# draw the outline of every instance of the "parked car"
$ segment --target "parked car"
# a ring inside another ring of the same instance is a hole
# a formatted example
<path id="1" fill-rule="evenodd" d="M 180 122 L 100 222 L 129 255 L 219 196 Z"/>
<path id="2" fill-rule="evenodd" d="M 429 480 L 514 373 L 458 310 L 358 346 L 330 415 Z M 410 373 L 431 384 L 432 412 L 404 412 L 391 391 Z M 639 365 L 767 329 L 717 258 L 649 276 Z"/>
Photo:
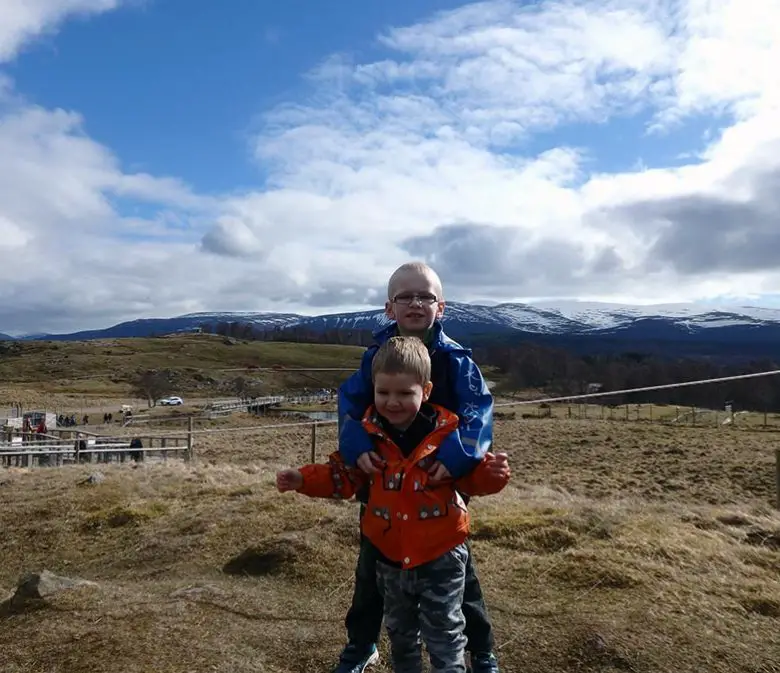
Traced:
<path id="1" fill-rule="evenodd" d="M 158 401 L 158 405 L 165 406 L 175 406 L 182 405 L 183 401 L 181 397 L 175 396 L 171 396 Z"/>

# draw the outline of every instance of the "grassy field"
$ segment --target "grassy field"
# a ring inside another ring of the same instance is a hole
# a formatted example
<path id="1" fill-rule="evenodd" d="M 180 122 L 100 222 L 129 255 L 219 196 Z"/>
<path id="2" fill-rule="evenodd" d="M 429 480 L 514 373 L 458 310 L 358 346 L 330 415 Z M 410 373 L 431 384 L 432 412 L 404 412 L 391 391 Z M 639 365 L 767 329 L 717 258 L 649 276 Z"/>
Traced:
<path id="1" fill-rule="evenodd" d="M 240 415 L 211 425 L 229 432 L 196 435 L 196 464 L 99 466 L 107 480 L 88 487 L 77 483 L 97 467 L 0 471 L 0 587 L 10 590 L 22 573 L 44 568 L 97 583 L 57 595 L 42 609 L 0 618 L 2 673 L 166 673 L 223 672 L 314 673 L 330 671 L 344 638 L 342 622 L 350 598 L 357 545 L 357 507 L 351 503 L 331 503 L 275 493 L 272 476 L 277 468 L 309 461 L 309 427 L 240 431 L 274 422 Z M 589 420 L 523 419 L 518 415 L 496 421 L 496 446 L 509 453 L 514 472 L 513 482 L 501 495 L 474 502 L 476 561 L 495 626 L 502 669 L 508 672 L 777 673 L 780 668 L 780 517 L 772 506 L 774 487 L 773 446 L 766 433 Z M 335 447 L 335 428 L 331 425 L 319 429 L 317 450 L 319 460 Z M 230 567 L 237 575 L 223 571 L 228 561 L 253 548 L 255 568 Z"/>
<path id="2" fill-rule="evenodd" d="M 565 404 L 546 409 L 533 405 L 498 409 L 495 432 L 496 447 L 510 454 L 514 482 L 500 496 L 475 500 L 473 542 L 477 564 L 495 627 L 502 670 L 511 673 L 595 672 L 678 673 L 780 673 L 780 517 L 774 507 L 774 428 L 780 423 L 774 415 L 742 414 L 724 426 L 725 412 L 697 411 L 695 419 L 670 406 L 615 408 Z M 328 673 L 344 640 L 343 619 L 350 599 L 357 546 L 357 507 L 352 503 L 331 503 L 275 493 L 272 476 L 278 468 L 310 461 L 310 426 L 272 427 L 292 419 L 239 414 L 196 424 L 194 465 L 180 462 L 0 470 L 0 601 L 24 573 L 43 570 L 95 582 L 14 614 L 0 609 L 0 673 L 192 673 L 209 672 Z M 361 348 L 262 343 L 227 343 L 217 336 L 190 336 L 81 343 L 28 343 L 5 345 L 0 357 L 0 409 L 15 401 L 65 410 L 113 408 L 128 400 L 129 383 L 139 370 L 171 368 L 180 374 L 180 393 L 196 405 L 217 394 L 247 367 L 356 367 Z M 347 373 L 313 372 L 309 375 L 248 371 L 277 391 L 336 385 Z M 113 434 L 183 433 L 181 425 L 154 420 L 147 425 L 112 429 Z M 334 424 L 318 428 L 316 452 L 319 461 L 337 446 Z M 182 416 L 198 406 L 144 412 L 153 419 Z M 100 469 L 104 482 L 82 486 L 83 478 Z M 229 563 L 249 549 L 255 564 Z M 389 673 L 385 662 L 373 670 Z"/>
<path id="3" fill-rule="evenodd" d="M 176 373 L 176 393 L 183 396 L 200 398 L 229 393 L 231 381 L 240 376 L 256 381 L 261 380 L 268 391 L 329 387 L 336 386 L 349 372 L 314 372 L 254 371 L 269 367 L 292 368 L 357 368 L 363 349 L 358 347 L 331 345 L 230 341 L 214 335 L 187 334 L 170 337 L 104 340 L 85 342 L 0 342 L 0 409 L 18 401 L 26 406 L 45 406 L 51 409 L 114 408 L 130 399 L 131 384 L 142 371 L 169 369 Z"/>

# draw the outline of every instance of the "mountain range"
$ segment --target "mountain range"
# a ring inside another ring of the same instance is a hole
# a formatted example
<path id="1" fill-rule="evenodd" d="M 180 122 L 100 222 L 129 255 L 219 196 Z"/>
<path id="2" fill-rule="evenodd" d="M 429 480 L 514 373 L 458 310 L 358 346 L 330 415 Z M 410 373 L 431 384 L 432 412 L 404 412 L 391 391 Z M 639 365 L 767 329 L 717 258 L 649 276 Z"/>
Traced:
<path id="1" fill-rule="evenodd" d="M 494 306 L 449 302 L 444 317 L 445 330 L 454 338 L 470 343 L 487 339 L 536 341 L 586 352 L 624 350 L 647 351 L 672 355 L 723 355 L 753 357 L 780 357 L 780 309 L 753 307 L 705 307 L 693 304 L 678 304 L 637 306 L 569 301 L 528 304 L 506 303 Z M 41 334 L 16 337 L 27 340 L 86 340 L 106 338 L 140 337 L 190 331 L 224 322 L 251 323 L 256 330 L 292 330 L 296 328 L 314 332 L 334 330 L 374 330 L 388 322 L 381 309 L 365 311 L 311 316 L 289 313 L 219 312 L 195 313 L 169 318 L 146 318 L 121 323 L 107 328 L 63 334 Z M 0 339 L 14 339 L 0 333 Z"/>

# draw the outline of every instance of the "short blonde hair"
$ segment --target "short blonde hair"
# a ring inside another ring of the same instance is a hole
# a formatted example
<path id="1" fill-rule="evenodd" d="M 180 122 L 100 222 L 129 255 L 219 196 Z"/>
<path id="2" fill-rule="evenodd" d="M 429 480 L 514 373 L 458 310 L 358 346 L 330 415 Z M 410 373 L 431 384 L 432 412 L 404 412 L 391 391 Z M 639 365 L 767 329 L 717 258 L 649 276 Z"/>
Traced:
<path id="1" fill-rule="evenodd" d="M 388 300 L 392 300 L 395 295 L 395 289 L 401 277 L 408 274 L 415 274 L 427 277 L 433 281 L 436 296 L 439 301 L 443 300 L 443 288 L 440 277 L 429 265 L 423 262 L 416 261 L 406 263 L 397 268 L 390 277 L 387 288 L 388 296 Z"/>
<path id="2" fill-rule="evenodd" d="M 418 337 L 409 337 L 397 336 L 391 338 L 380 346 L 372 361 L 372 380 L 375 381 L 377 374 L 408 374 L 414 376 L 416 381 L 422 385 L 429 383 L 431 376 L 431 360 L 427 347 Z"/>

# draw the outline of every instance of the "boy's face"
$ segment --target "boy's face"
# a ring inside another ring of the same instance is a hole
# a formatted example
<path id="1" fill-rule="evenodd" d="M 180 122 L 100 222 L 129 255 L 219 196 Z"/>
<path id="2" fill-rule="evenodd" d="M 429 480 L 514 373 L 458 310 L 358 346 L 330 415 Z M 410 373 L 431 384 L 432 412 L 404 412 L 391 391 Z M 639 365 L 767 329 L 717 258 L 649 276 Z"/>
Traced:
<path id="1" fill-rule="evenodd" d="M 416 416 L 423 402 L 429 398 L 432 387 L 431 381 L 421 385 L 414 375 L 401 373 L 391 374 L 377 372 L 374 383 L 374 402 L 378 412 L 394 426 L 404 429 L 409 426 Z"/>
<path id="2" fill-rule="evenodd" d="M 428 275 L 414 272 L 409 272 L 400 277 L 393 288 L 393 295 L 386 304 L 385 308 L 386 314 L 391 320 L 395 320 L 398 324 L 400 334 L 404 336 L 423 336 L 427 330 L 431 328 L 436 320 L 442 317 L 444 311 L 445 303 L 441 296 L 441 291 L 435 280 Z"/>

